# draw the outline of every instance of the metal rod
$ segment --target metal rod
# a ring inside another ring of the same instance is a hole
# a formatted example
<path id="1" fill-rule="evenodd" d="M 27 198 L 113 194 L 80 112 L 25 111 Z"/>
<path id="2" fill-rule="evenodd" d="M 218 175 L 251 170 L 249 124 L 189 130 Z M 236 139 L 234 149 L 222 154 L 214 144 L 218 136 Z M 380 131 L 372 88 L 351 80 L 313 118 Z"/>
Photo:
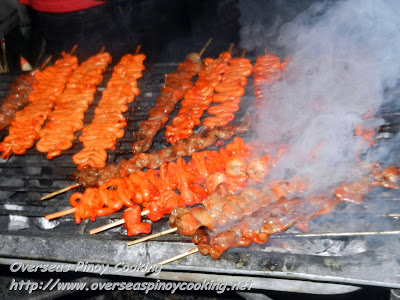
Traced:
<path id="1" fill-rule="evenodd" d="M 381 231 L 359 232 L 355 232 L 327 233 L 311 233 L 291 234 L 275 235 L 271 235 L 270 238 L 281 238 L 302 237 L 341 237 L 362 236 L 383 235 L 396 235 L 400 234 L 400 230 L 396 230 L 398 231 Z"/>

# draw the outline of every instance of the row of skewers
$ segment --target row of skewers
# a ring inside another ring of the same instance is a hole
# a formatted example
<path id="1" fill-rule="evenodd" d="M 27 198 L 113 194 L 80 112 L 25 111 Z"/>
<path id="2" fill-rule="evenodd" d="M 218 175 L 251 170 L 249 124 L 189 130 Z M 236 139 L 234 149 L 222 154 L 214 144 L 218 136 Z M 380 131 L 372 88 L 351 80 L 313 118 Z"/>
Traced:
<path id="1" fill-rule="evenodd" d="M 318 215 L 330 211 L 341 201 L 359 202 L 375 186 L 397 188 L 398 169 L 394 167 L 382 168 L 377 165 L 365 166 L 365 174 L 361 179 L 352 183 L 345 183 L 324 195 L 310 197 L 306 199 L 292 198 L 306 190 L 309 184 L 305 178 L 291 178 L 285 181 L 271 182 L 264 188 L 259 187 L 285 150 L 285 145 L 281 145 L 277 153 L 270 153 L 266 144 L 247 144 L 239 138 L 218 151 L 201 151 L 221 140 L 228 140 L 238 133 L 246 133 L 252 128 L 248 118 L 238 125 L 228 125 L 237 110 L 249 75 L 253 72 L 257 106 L 268 100 L 261 86 L 278 81 L 285 64 L 275 55 L 267 54 L 257 59 L 254 69 L 246 58 L 232 58 L 229 51 L 223 53 L 216 59 L 205 59 L 203 64 L 200 54 L 191 54 L 187 60 L 179 65 L 176 72 L 166 75 L 165 82 L 155 106 L 149 111 L 149 119 L 141 123 L 133 147 L 134 156 L 115 165 L 106 166 L 106 149 L 112 149 L 118 137 L 123 135 L 121 128 L 126 125 L 122 112 L 126 111 L 126 105 L 138 94 L 136 79 L 141 77 L 143 55 L 132 61 L 139 66 L 124 68 L 122 62 L 115 69 L 106 91 L 117 90 L 122 93 L 102 93 L 105 104 L 96 108 L 96 114 L 104 118 L 92 123 L 94 128 L 109 128 L 101 142 L 102 149 L 97 148 L 96 140 L 98 129 L 93 129 L 94 135 L 82 135 L 92 152 L 80 160 L 80 152 L 73 158 L 79 169 L 74 175 L 80 185 L 87 187 L 84 193 L 74 193 L 70 199 L 72 209 L 45 217 L 50 219 L 74 212 L 76 223 L 86 218 L 93 219 L 114 213 L 126 206 L 122 220 L 90 232 L 96 233 L 113 226 L 124 224 L 129 236 L 150 233 L 150 223 L 141 221 L 143 216 L 154 222 L 169 214 L 171 229 L 156 236 L 177 231 L 181 234 L 189 235 L 197 246 L 190 254 L 198 251 L 202 254 L 217 258 L 230 247 L 245 246 L 253 242 L 265 243 L 271 234 L 282 231 L 293 225 L 306 230 L 308 220 Z M 60 80 L 71 92 L 67 93 L 65 106 L 72 109 L 75 95 L 92 94 L 99 78 L 109 62 L 105 54 L 99 53 L 97 75 L 90 81 L 92 73 L 82 67 L 81 73 L 76 71 L 81 68 L 70 62 L 69 67 L 78 75 L 78 80 L 70 81 Z M 167 141 L 174 145 L 152 153 L 141 153 L 148 150 L 156 133 L 167 124 L 170 114 L 180 99 L 183 107 L 166 131 Z M 203 125 L 208 128 L 201 133 L 193 134 L 193 128 L 201 123 L 200 118 L 205 110 L 215 117 L 204 118 Z M 82 118 L 78 118 L 77 123 L 71 123 L 64 137 L 73 132 L 82 128 Z M 81 114 L 93 98 L 88 96 L 84 105 L 77 105 L 76 114 Z M 47 151 L 51 155 L 59 155 L 62 148 Z M 53 101 L 57 107 L 63 97 L 62 93 Z M 90 77 L 79 87 L 80 78 Z M 193 85 L 192 78 L 196 75 L 200 78 Z M 186 156 L 193 157 L 189 162 L 182 160 Z M 64 127 L 60 129 L 49 125 L 58 132 L 63 132 Z M 301 213 L 306 208 L 308 213 Z"/>

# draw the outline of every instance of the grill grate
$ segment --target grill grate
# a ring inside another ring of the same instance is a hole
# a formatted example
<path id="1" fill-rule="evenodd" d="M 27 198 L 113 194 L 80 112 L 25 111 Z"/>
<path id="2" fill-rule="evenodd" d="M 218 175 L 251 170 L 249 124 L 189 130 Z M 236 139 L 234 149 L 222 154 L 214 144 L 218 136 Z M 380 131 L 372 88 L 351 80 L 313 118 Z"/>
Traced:
<path id="1" fill-rule="evenodd" d="M 0 243 L 5 246 L 0 249 L 0 263 L 8 264 L 15 259 L 24 259 L 74 264 L 79 261 L 114 264 L 123 260 L 130 264 L 143 259 L 154 263 L 193 248 L 190 239 L 175 234 L 161 237 L 154 241 L 130 247 L 124 246 L 128 239 L 122 226 L 94 236 L 88 235 L 89 230 L 120 218 L 121 212 L 92 222 L 85 220 L 78 226 L 74 224 L 73 215 L 49 222 L 41 218 L 46 214 L 69 208 L 69 197 L 76 189 L 42 202 L 38 201 L 41 196 L 72 184 L 67 178 L 75 169 L 71 156 L 83 147 L 76 140 L 72 148 L 50 162 L 33 148 L 22 156 L 12 156 L 6 161 L 0 160 Z M 400 255 L 397 250 L 400 245 L 399 236 L 344 237 L 330 238 L 323 237 L 303 238 L 290 238 L 297 231 L 290 229 L 265 245 L 253 245 L 247 248 L 231 249 L 217 261 L 196 254 L 164 267 L 164 271 L 153 278 L 182 280 L 200 278 L 206 273 L 221 275 L 243 276 L 253 278 L 270 277 L 384 286 L 400 288 Z M 400 213 L 400 191 L 375 189 L 360 206 L 342 203 L 334 213 L 314 219 L 310 225 L 310 232 L 335 232 L 400 230 L 400 220 L 391 214 Z M 138 82 L 141 93 L 130 106 L 127 116 L 128 122 L 125 136 L 119 141 L 115 151 L 109 151 L 108 163 L 115 163 L 123 158 L 131 158 L 130 144 L 133 140 L 132 132 L 137 131 L 139 122 L 147 118 L 147 111 L 154 104 L 166 73 L 175 71 L 177 63 L 151 65 Z M 378 137 L 383 144 L 398 131 L 400 124 L 400 112 L 386 112 L 382 115 L 387 121 Z M 91 121 L 94 111 L 111 73 L 109 69 L 95 96 L 95 101 L 85 116 L 85 125 Z M 241 118 L 252 101 L 252 81 L 250 78 L 237 120 Z M 0 95 L 6 94 L 6 89 L 17 76 L 1 75 L 3 79 L 0 85 Z M 152 150 L 157 150 L 166 146 L 163 130 L 157 134 Z M 168 229 L 166 219 L 153 224 L 153 233 Z M 4 129 L 0 134 L 1 140 L 8 131 Z M 136 273 L 115 275 L 144 276 Z M 268 288 L 260 284 L 259 288 Z"/>

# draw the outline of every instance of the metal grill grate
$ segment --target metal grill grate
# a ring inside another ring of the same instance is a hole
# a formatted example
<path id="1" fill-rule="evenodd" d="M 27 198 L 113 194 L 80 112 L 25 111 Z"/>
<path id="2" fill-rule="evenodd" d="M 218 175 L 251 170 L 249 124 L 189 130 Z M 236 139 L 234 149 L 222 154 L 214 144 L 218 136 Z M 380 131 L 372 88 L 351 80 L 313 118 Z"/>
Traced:
<path id="1" fill-rule="evenodd" d="M 154 263 L 193 248 L 189 238 L 176 235 L 165 236 L 154 241 L 130 247 L 124 246 L 128 240 L 122 227 L 89 237 L 89 230 L 120 218 L 121 213 L 98 219 L 95 223 L 85 220 L 78 226 L 74 224 L 73 216 L 47 222 L 42 217 L 47 214 L 69 208 L 69 192 L 43 202 L 38 201 L 42 195 L 72 184 L 67 178 L 75 169 L 71 156 L 82 148 L 81 144 L 75 141 L 72 149 L 64 152 L 62 156 L 49 161 L 42 154 L 31 148 L 24 156 L 13 156 L 7 161 L 0 160 L 0 245 L 0 263 L 8 264 L 16 259 L 22 259 L 73 264 L 79 261 L 113 264 L 123 261 L 129 264 L 143 259 Z M 231 249 L 218 261 L 196 254 L 165 267 L 159 275 L 149 275 L 154 278 L 182 280 L 200 280 L 205 276 L 224 276 L 253 278 L 259 283 L 254 287 L 267 288 L 259 278 L 271 277 L 383 286 L 400 288 L 400 255 L 398 251 L 400 244 L 399 235 L 360 237 L 333 237 L 293 238 L 294 228 L 272 239 L 265 245 Z M 366 201 L 360 206 L 342 203 L 334 213 L 314 219 L 311 223 L 311 232 L 387 231 L 400 230 L 400 222 L 396 214 L 400 214 L 400 191 L 377 189 L 367 197 Z M 175 71 L 177 63 L 151 65 L 144 73 L 144 77 L 139 80 L 140 94 L 131 105 L 127 113 L 128 125 L 125 136 L 119 142 L 115 151 L 109 151 L 108 163 L 114 163 L 123 158 L 131 158 L 130 144 L 133 140 L 132 132 L 137 131 L 139 122 L 147 118 L 147 111 L 154 104 L 166 73 Z M 399 130 L 400 122 L 400 112 L 387 112 L 382 115 L 388 122 L 383 126 L 378 137 L 383 143 Z M 85 124 L 89 123 L 93 117 L 94 109 L 112 72 L 107 72 L 104 82 L 100 85 L 93 104 L 86 115 Z M 252 102 L 252 81 L 249 80 L 238 119 L 243 115 Z M 1 75 L 0 95 L 4 95 L 6 89 L 16 76 Z M 156 136 L 152 151 L 166 146 L 163 130 Z M 153 225 L 153 233 L 169 228 L 163 220 Z M 141 277 L 145 275 L 139 273 L 117 274 L 110 269 L 110 274 Z M 0 139 L 6 134 L 5 130 L 0 133 Z"/>

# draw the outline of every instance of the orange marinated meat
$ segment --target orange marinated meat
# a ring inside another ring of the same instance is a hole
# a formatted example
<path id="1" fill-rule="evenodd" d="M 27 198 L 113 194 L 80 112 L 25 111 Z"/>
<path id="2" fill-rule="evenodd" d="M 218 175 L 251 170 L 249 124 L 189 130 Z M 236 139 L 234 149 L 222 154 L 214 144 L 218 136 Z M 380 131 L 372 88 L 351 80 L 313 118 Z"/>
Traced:
<path id="1" fill-rule="evenodd" d="M 200 124 L 200 119 L 204 111 L 208 108 L 212 101 L 215 87 L 222 81 L 224 72 L 228 62 L 231 58 L 230 52 L 224 52 L 216 59 L 206 58 L 204 61 L 204 68 L 198 75 L 198 79 L 193 87 L 190 88 L 186 93 L 181 103 L 182 107 L 175 118 L 172 121 L 172 125 L 168 125 L 166 128 L 165 135 L 168 143 L 173 144 L 192 135 L 194 127 Z"/>
<path id="2" fill-rule="evenodd" d="M 40 136 L 39 132 L 42 126 L 48 117 L 55 104 L 59 102 L 61 93 L 62 93 L 68 80 L 78 66 L 77 58 L 69 54 L 62 53 L 63 58 L 57 60 L 55 64 L 42 71 L 35 74 L 36 82 L 33 86 L 33 90 L 29 95 L 30 104 L 26 106 L 23 110 L 16 113 L 9 129 L 9 134 L 0 145 L 1 157 L 4 159 L 9 157 L 13 153 L 19 155 L 24 154 L 26 150 L 32 147 L 34 143 Z M 20 131 L 23 127 L 24 131 L 22 136 Z"/>
<path id="3" fill-rule="evenodd" d="M 95 110 L 95 114 L 92 123 L 82 129 L 82 134 L 79 139 L 85 147 L 78 153 L 73 156 L 74 163 L 77 164 L 79 169 L 89 166 L 99 168 L 104 168 L 106 164 L 107 154 L 105 150 L 114 149 L 118 139 L 124 136 L 125 132 L 123 128 L 126 126 L 126 121 L 122 113 L 128 109 L 127 104 L 133 101 L 140 91 L 137 87 L 137 83 L 136 79 L 142 77 L 142 71 L 145 69 L 143 63 L 146 57 L 142 54 L 132 55 L 129 54 L 124 56 L 114 70 L 100 101 L 98 106 Z M 101 151 L 101 155 L 95 155 L 94 151 Z"/>
<path id="4" fill-rule="evenodd" d="M 212 116 L 204 119 L 203 125 L 210 128 L 225 126 L 235 119 L 234 112 L 238 111 L 241 98 L 245 92 L 244 86 L 247 84 L 247 77 L 252 73 L 252 66 L 249 60 L 242 58 L 236 58 L 230 60 L 223 75 L 223 78 L 221 83 L 215 86 L 215 93 L 213 96 L 213 102 L 218 104 L 209 107 L 207 111 Z"/>

